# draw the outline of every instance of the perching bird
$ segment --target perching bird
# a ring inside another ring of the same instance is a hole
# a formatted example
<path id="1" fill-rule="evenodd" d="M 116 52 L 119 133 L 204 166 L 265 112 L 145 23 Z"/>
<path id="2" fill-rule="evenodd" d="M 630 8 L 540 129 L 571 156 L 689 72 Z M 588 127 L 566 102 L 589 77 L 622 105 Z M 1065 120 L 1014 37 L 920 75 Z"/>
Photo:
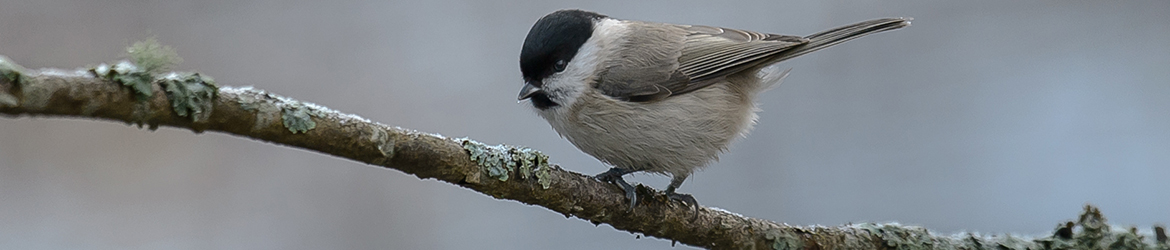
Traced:
<path id="1" fill-rule="evenodd" d="M 755 121 L 757 109 L 754 102 L 756 95 L 779 82 L 787 73 L 770 68 L 761 72 L 766 66 L 867 35 L 909 26 L 910 18 L 889 18 L 866 21 L 837 28 L 804 37 L 772 34 L 707 26 L 670 24 L 616 19 L 596 13 L 579 10 L 560 10 L 544 16 L 533 25 L 526 38 L 520 54 L 521 71 L 525 82 L 518 96 L 520 100 L 529 100 L 540 116 L 548 121 L 554 130 L 582 151 L 613 167 L 595 178 L 617 184 L 625 192 L 632 210 L 638 201 L 633 188 L 622 176 L 637 171 L 672 175 L 672 179 L 665 192 L 672 200 L 679 200 L 696 208 L 698 204 L 692 196 L 674 192 L 692 172 L 713 162 L 735 137 L 747 135 Z"/>

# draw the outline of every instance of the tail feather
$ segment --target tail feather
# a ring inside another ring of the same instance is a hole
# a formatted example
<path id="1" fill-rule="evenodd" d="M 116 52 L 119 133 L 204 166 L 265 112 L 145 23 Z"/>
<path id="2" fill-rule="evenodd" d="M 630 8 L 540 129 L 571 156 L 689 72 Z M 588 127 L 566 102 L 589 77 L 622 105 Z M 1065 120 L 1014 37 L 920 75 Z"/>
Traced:
<path id="1" fill-rule="evenodd" d="M 839 44 L 868 35 L 898 29 L 909 26 L 912 18 L 885 18 L 860 22 L 832 29 L 807 36 L 808 42 L 776 55 L 773 62 L 779 62 Z"/>

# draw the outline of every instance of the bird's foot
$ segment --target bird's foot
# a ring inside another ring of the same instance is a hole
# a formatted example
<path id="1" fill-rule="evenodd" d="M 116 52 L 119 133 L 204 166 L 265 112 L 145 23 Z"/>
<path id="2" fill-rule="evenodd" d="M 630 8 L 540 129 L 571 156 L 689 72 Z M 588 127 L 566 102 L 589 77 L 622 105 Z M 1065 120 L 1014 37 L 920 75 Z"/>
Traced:
<path id="1" fill-rule="evenodd" d="M 688 194 L 677 193 L 672 190 L 667 190 L 666 195 L 669 199 L 681 202 L 685 205 L 690 206 L 694 213 L 694 215 L 691 220 L 694 221 L 698 216 L 698 203 L 696 199 L 692 195 Z"/>
<path id="2" fill-rule="evenodd" d="M 632 172 L 624 169 L 612 168 L 611 169 L 595 176 L 598 180 L 615 184 L 617 184 L 625 193 L 626 198 L 629 199 L 629 207 L 628 211 L 632 211 L 637 202 L 637 197 L 635 192 L 636 188 L 624 180 L 623 175 Z M 695 200 L 692 197 L 691 200 Z"/>

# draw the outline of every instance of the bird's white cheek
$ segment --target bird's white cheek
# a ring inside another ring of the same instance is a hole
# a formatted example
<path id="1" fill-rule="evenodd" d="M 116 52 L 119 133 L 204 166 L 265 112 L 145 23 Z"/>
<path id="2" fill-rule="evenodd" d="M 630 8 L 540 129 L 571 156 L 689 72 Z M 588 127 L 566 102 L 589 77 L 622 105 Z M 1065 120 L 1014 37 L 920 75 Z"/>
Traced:
<path id="1" fill-rule="evenodd" d="M 599 69 L 603 67 L 605 59 L 613 55 L 606 48 L 611 46 L 624 30 L 625 26 L 615 20 L 607 19 L 596 24 L 599 28 L 595 30 L 593 35 L 580 47 L 574 56 L 565 67 L 564 71 L 555 73 L 543 80 L 542 90 L 548 93 L 550 100 L 557 103 L 556 107 L 538 111 L 545 117 L 555 117 L 565 115 L 557 112 L 568 112 L 568 107 L 580 104 L 582 96 L 586 96 L 586 92 L 590 91 Z"/>
<path id="2" fill-rule="evenodd" d="M 551 100 L 559 104 L 559 107 L 569 107 L 575 104 L 585 91 L 588 91 L 592 82 L 596 80 L 595 76 L 598 68 L 601 62 L 601 56 L 598 46 L 591 41 L 583 46 L 569 63 L 566 67 L 564 71 L 553 74 L 544 80 L 543 85 L 543 90 L 549 94 Z"/>
<path id="3" fill-rule="evenodd" d="M 549 99 L 558 104 L 556 108 L 567 107 L 573 105 L 576 99 L 583 90 L 583 84 L 572 81 L 570 76 L 560 74 L 551 76 L 545 79 L 544 84 L 543 91 L 547 93 Z"/>

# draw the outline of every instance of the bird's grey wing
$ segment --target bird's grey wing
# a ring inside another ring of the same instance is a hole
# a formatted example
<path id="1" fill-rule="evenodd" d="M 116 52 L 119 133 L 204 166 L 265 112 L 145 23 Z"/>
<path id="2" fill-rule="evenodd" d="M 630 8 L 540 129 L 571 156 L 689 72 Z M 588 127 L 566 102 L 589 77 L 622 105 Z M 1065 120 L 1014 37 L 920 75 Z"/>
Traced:
<path id="1" fill-rule="evenodd" d="M 864 36 L 910 26 L 910 18 L 882 18 L 848 25 L 804 37 L 762 33 L 717 27 L 661 24 L 635 26 L 631 31 L 649 35 L 633 36 L 636 40 L 630 40 L 622 45 L 627 49 L 620 53 L 623 63 L 607 68 L 611 75 L 596 86 L 606 94 L 626 101 L 655 101 L 673 95 L 683 94 L 709 86 L 729 75 L 757 66 L 789 59 Z M 657 42 L 647 42 L 636 39 L 649 39 Z"/>
<path id="2" fill-rule="evenodd" d="M 619 55 L 607 62 L 599 75 L 594 87 L 607 95 L 619 100 L 639 102 L 657 101 L 669 96 L 687 93 L 713 84 L 723 77 L 766 62 L 768 57 L 809 41 L 801 37 L 760 33 L 741 30 L 704 26 L 680 25 L 627 21 L 629 34 L 621 41 Z"/>
<path id="3" fill-rule="evenodd" d="M 671 85 L 667 87 L 675 94 L 681 94 L 700 89 L 716 82 L 724 77 L 761 64 L 770 62 L 769 58 L 795 46 L 807 43 L 808 39 L 797 36 L 781 35 L 707 26 L 690 26 L 686 28 L 689 32 L 680 57 L 678 72 L 688 77 L 689 81 L 684 85 Z"/>
<path id="4" fill-rule="evenodd" d="M 609 57 L 598 74 L 594 87 L 606 95 L 622 101 L 644 102 L 660 100 L 673 94 L 669 87 L 685 84 L 690 79 L 678 71 L 680 58 L 689 32 L 683 26 L 635 21 L 622 21 L 626 26 L 625 34 L 614 45 L 614 55 Z"/>

